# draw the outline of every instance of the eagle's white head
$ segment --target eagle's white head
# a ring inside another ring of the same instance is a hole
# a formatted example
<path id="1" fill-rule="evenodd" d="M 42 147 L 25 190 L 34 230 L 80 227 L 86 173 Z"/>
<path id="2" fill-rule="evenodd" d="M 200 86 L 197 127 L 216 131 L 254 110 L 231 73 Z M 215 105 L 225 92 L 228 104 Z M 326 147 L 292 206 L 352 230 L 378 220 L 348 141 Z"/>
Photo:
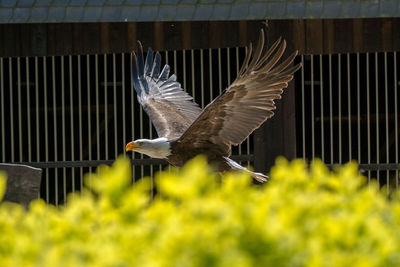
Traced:
<path id="1" fill-rule="evenodd" d="M 153 158 L 161 158 L 163 159 L 168 157 L 171 153 L 171 147 L 170 142 L 168 142 L 167 138 L 161 137 L 163 138 L 151 139 L 138 139 L 127 144 L 126 147 L 126 151 L 133 151 L 148 155 L 149 156 Z"/>

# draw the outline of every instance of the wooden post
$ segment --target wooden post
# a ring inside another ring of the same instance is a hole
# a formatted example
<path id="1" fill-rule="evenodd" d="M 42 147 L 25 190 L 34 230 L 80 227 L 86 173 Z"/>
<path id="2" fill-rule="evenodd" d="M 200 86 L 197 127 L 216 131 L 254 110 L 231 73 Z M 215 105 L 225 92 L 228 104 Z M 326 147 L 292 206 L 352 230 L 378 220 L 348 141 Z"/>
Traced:
<path id="1" fill-rule="evenodd" d="M 6 172 L 7 176 L 7 184 L 6 191 L 4 196 L 3 201 L 15 202 L 20 204 L 27 208 L 32 200 L 38 199 L 39 197 L 42 169 L 34 168 L 29 166 L 16 164 L 0 164 L 0 170 Z"/>

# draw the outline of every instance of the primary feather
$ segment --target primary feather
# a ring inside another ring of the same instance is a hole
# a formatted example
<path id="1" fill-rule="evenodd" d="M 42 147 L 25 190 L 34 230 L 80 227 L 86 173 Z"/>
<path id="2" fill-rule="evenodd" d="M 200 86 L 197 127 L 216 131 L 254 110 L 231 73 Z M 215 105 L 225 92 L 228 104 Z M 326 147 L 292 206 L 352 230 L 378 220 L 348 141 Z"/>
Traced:
<path id="1" fill-rule="evenodd" d="M 159 137 L 165 137 L 170 140 L 179 138 L 183 133 L 197 117 L 200 114 L 201 110 L 197 104 L 193 102 L 193 98 L 182 89 L 180 83 L 176 81 L 176 75 L 169 76 L 170 70 L 169 65 L 165 65 L 160 74 L 161 64 L 161 56 L 157 51 L 153 61 L 153 51 L 149 48 L 144 64 L 143 49 L 139 42 L 139 50 L 137 56 L 133 51 L 132 55 L 133 61 L 132 78 L 137 95 L 138 100 L 141 105 L 150 118 L 158 133 Z"/>

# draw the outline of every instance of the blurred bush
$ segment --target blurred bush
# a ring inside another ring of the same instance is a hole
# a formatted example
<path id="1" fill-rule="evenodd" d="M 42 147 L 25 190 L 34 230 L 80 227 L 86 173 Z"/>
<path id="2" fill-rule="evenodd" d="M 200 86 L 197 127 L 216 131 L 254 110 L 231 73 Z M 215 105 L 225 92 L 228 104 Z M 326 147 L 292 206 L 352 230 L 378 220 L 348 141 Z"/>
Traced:
<path id="1" fill-rule="evenodd" d="M 375 185 L 363 186 L 363 178 L 359 177 L 356 164 L 348 164 L 332 173 L 319 161 L 313 162 L 309 170 L 300 159 L 290 163 L 280 158 L 271 172 L 271 179 L 266 185 L 260 186 L 253 185 L 251 179 L 244 174 L 227 174 L 222 178 L 211 173 L 204 158 L 198 157 L 181 169 L 163 173 L 156 177 L 157 194 L 153 201 L 149 198 L 150 181 L 146 178 L 132 186 L 129 160 L 120 158 L 112 167 L 101 167 L 96 175 L 86 178 L 86 183 L 92 188 L 70 197 L 67 206 L 58 209 L 46 205 L 41 199 L 32 203 L 28 211 L 16 204 L 2 203 L 0 207 L 0 266 L 256 266 L 400 266 L 400 205 L 397 199 L 388 201 Z M 0 178 L 0 193 L 4 194 L 5 178 Z"/>

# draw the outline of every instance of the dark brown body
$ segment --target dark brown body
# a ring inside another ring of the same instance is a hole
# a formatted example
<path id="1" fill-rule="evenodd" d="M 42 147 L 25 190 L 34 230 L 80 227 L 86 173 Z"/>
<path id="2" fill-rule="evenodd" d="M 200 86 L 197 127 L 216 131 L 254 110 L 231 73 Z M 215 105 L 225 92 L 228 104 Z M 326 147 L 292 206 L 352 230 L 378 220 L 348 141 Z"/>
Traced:
<path id="1" fill-rule="evenodd" d="M 181 167 L 188 161 L 201 154 L 207 157 L 209 164 L 215 168 L 218 172 L 224 172 L 232 169 L 225 158 L 230 156 L 230 151 L 223 151 L 216 145 L 211 143 L 207 144 L 203 144 L 203 146 L 194 146 L 188 147 L 187 145 L 183 146 L 179 141 L 171 142 L 171 155 L 167 157 L 167 161 L 172 165 L 179 167 Z"/>

